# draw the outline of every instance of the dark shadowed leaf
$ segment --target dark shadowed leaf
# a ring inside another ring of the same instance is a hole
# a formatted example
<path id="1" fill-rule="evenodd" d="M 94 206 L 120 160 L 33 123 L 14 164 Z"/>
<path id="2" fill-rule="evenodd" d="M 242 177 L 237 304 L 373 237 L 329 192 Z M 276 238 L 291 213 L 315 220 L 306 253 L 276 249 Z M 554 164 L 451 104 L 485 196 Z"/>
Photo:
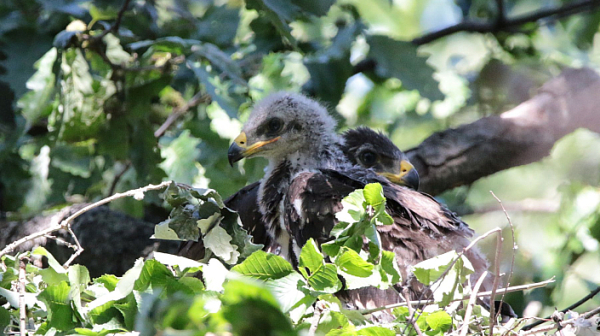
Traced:
<path id="1" fill-rule="evenodd" d="M 368 56 L 374 59 L 377 64 L 375 70 L 378 75 L 384 78 L 393 77 L 400 79 L 404 87 L 409 90 L 418 90 L 421 95 L 433 101 L 445 99 L 439 88 L 439 83 L 433 79 L 433 69 L 426 62 L 426 58 L 417 55 L 417 46 L 409 42 L 394 40 L 386 36 L 378 35 L 368 37 L 368 43 L 370 47 Z"/>

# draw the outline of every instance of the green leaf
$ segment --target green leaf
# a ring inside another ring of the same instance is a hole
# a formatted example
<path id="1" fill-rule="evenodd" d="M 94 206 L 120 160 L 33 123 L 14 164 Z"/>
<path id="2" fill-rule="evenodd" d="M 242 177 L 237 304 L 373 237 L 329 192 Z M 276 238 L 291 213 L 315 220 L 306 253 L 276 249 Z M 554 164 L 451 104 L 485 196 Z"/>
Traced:
<path id="1" fill-rule="evenodd" d="M 333 0 L 292 0 L 293 4 L 299 7 L 304 11 L 311 14 L 318 16 L 322 16 L 327 14 L 330 7 L 336 2 Z"/>
<path id="2" fill-rule="evenodd" d="M 288 23 L 291 22 L 298 12 L 298 7 L 293 4 L 290 0 L 248 0 L 246 2 L 248 9 L 255 9 L 267 17 L 280 33 L 280 34 L 284 36 L 291 45 L 296 46 L 297 44 L 296 40 L 291 34 L 291 29 Z"/>
<path id="3" fill-rule="evenodd" d="M 10 312 L 5 308 L 4 307 L 0 307 L 0 330 L 5 330 L 5 329 L 11 322 Z"/>
<path id="4" fill-rule="evenodd" d="M 232 118 L 237 116 L 238 112 L 238 104 L 221 90 L 217 90 L 210 73 L 206 70 L 200 65 L 196 65 L 192 62 L 188 62 L 188 66 L 193 70 L 200 83 L 204 85 L 212 100 L 218 104 L 220 108 L 227 112 L 227 115 Z"/>
<path id="5" fill-rule="evenodd" d="M 390 283 L 394 284 L 399 283 L 402 279 L 400 271 L 398 266 L 396 260 L 394 252 L 382 250 L 382 257 L 380 263 L 381 267 L 387 274 L 391 275 Z"/>
<path id="6" fill-rule="evenodd" d="M 216 256 L 220 258 L 225 262 L 229 264 L 236 264 L 240 254 L 237 249 L 237 246 L 231 244 L 232 238 L 221 226 L 218 225 L 208 232 L 203 239 L 206 248 L 210 249 Z"/>
<path id="7" fill-rule="evenodd" d="M 350 323 L 347 317 L 343 314 L 339 312 L 328 309 L 324 311 L 318 323 L 317 332 L 324 334 L 332 330 L 342 329 L 350 326 Z"/>
<path id="8" fill-rule="evenodd" d="M 153 238 L 162 239 L 189 240 L 198 241 L 200 234 L 197 224 L 197 218 L 194 218 L 192 208 L 184 207 L 176 207 L 171 212 L 168 219 L 158 224 L 155 228 L 155 233 Z"/>
<path id="9" fill-rule="evenodd" d="M 116 18 L 118 11 L 113 8 L 107 8 L 101 9 L 92 4 L 90 4 L 89 9 L 89 13 L 93 20 L 94 21 L 106 20 L 110 20 Z"/>
<path id="10" fill-rule="evenodd" d="M 458 254 L 454 251 L 450 251 L 445 253 L 423 261 L 416 264 L 410 267 L 412 273 L 414 274 L 418 281 L 428 286 L 439 279 L 448 269 L 454 260 L 458 259 Z"/>
<path id="11" fill-rule="evenodd" d="M 223 285 L 229 272 L 218 259 L 212 258 L 214 259 L 210 259 L 207 265 L 203 267 L 203 271 L 202 276 L 207 290 L 219 292 L 223 290 Z"/>
<path id="12" fill-rule="evenodd" d="M 119 300 L 125 297 L 130 294 L 133 290 L 137 280 L 139 278 L 143 268 L 144 264 L 141 258 L 135 261 L 135 265 L 124 274 L 116 285 L 114 290 L 104 295 L 89 303 L 86 308 L 90 310 L 103 305 L 109 302 Z"/>
<path id="13" fill-rule="evenodd" d="M 221 299 L 223 303 L 221 313 L 223 317 L 231 323 L 232 333 L 236 335 L 243 335 L 262 334 L 267 329 L 271 335 L 296 335 L 289 320 L 282 312 L 276 300 L 266 287 L 254 281 L 230 280 L 224 287 L 224 293 Z"/>
<path id="14" fill-rule="evenodd" d="M 238 83 L 238 84 L 247 85 L 246 81 L 242 77 L 242 71 L 240 67 L 236 62 L 231 59 L 231 57 L 216 46 L 210 43 L 204 43 L 195 47 L 195 53 L 205 58 L 214 66 L 220 69 L 220 72 L 225 74 Z"/>
<path id="15" fill-rule="evenodd" d="M 115 290 L 116 286 L 119 281 L 119 280 L 115 275 L 109 274 L 105 274 L 100 277 L 95 279 L 93 283 L 99 283 L 103 284 L 106 289 L 110 291 L 111 291 Z"/>
<path id="16" fill-rule="evenodd" d="M 307 279 L 310 286 L 316 291 L 322 293 L 334 293 L 338 291 L 342 288 L 342 284 L 339 280 L 337 275 L 338 271 L 336 266 L 332 264 L 326 264 L 320 268 L 316 271 Z"/>
<path id="17" fill-rule="evenodd" d="M 417 280 L 428 286 L 432 286 L 434 300 L 444 306 L 457 296 L 462 294 L 462 286 L 466 281 L 468 276 L 474 272 L 473 267 L 468 259 L 463 255 L 459 258 L 456 251 L 449 251 L 449 252 L 421 262 L 415 265 L 411 266 L 410 270 L 416 276 Z"/>
<path id="18" fill-rule="evenodd" d="M 347 196 L 342 200 L 343 209 L 336 214 L 336 218 L 341 222 L 351 223 L 355 223 L 361 221 L 365 216 L 365 202 L 364 191 L 361 189 L 359 189 L 354 191 Z M 331 232 L 336 238 L 346 231 L 341 231 L 337 230 L 337 224 Z"/>
<path id="19" fill-rule="evenodd" d="M 114 306 L 122 315 L 124 320 L 125 325 L 124 325 L 127 330 L 133 330 L 135 321 L 138 311 L 138 307 L 137 302 L 133 293 L 131 293 L 123 299 L 119 300 L 119 303 L 115 303 Z"/>
<path id="20" fill-rule="evenodd" d="M 68 281 L 67 269 L 64 268 L 44 247 L 37 247 L 32 253 L 32 255 L 37 255 L 46 256 L 48 260 L 48 264 L 50 268 L 40 270 L 40 274 L 46 283 L 57 283 L 63 281 Z"/>
<path id="21" fill-rule="evenodd" d="M 232 236 L 232 243 L 236 245 L 240 254 L 240 258 L 244 259 L 248 257 L 253 253 L 263 248 L 263 244 L 257 244 L 253 243 L 253 238 L 245 229 L 241 227 L 236 213 L 230 213 L 229 211 L 223 210 L 222 213 L 226 211 L 225 217 L 222 222 L 222 224 L 230 235 Z"/>
<path id="22" fill-rule="evenodd" d="M 313 239 L 311 237 L 302 248 L 299 259 L 299 267 L 304 276 L 308 277 L 307 272 L 301 268 L 307 268 L 309 273 L 313 273 L 320 269 L 323 265 L 324 258 Z"/>
<path id="23" fill-rule="evenodd" d="M 357 335 L 364 336 L 393 336 L 396 334 L 394 330 L 387 328 L 376 326 L 371 326 L 373 327 L 368 327 L 357 330 Z"/>
<path id="24" fill-rule="evenodd" d="M 161 154 L 164 160 L 160 165 L 167 175 L 168 179 L 182 183 L 192 185 L 200 173 L 196 159 L 199 154 L 198 146 L 201 140 L 191 136 L 189 130 L 184 130 L 177 138 L 173 139 L 170 143 L 162 145 Z"/>
<path id="25" fill-rule="evenodd" d="M 377 74 L 383 78 L 395 77 L 401 80 L 403 87 L 409 90 L 418 90 L 421 95 L 433 101 L 445 99 L 439 88 L 439 83 L 433 79 L 434 70 L 426 63 L 426 58 L 417 55 L 417 46 L 410 42 L 398 41 L 382 35 L 375 35 L 368 37 L 367 41 L 370 47 L 368 57 L 373 58 L 377 64 L 375 70 Z"/>
<path id="26" fill-rule="evenodd" d="M 265 282 L 266 287 L 270 289 L 271 293 L 275 296 L 281 306 L 282 311 L 286 313 L 296 306 L 297 304 L 307 296 L 307 292 L 300 290 L 306 286 L 306 282 L 302 276 L 298 272 L 293 272 L 285 276 L 277 279 L 270 279 Z M 314 297 L 310 296 L 313 300 L 309 300 L 314 302 Z"/>
<path id="27" fill-rule="evenodd" d="M 74 320 L 73 311 L 71 307 L 70 287 L 65 280 L 57 284 L 50 284 L 37 296 L 40 300 L 44 301 L 48 309 L 48 326 L 62 331 L 66 331 L 72 329 L 76 325 Z"/>
<path id="28" fill-rule="evenodd" d="M 346 247 L 342 247 L 339 255 L 335 259 L 335 263 L 340 269 L 346 273 L 359 277 L 369 277 L 373 272 L 374 265 L 366 261 L 355 251 Z"/>
<path id="29" fill-rule="evenodd" d="M 55 84 L 55 76 L 53 70 L 54 65 L 57 60 L 58 53 L 56 48 L 52 48 L 41 57 L 36 63 L 37 72 L 27 81 L 26 86 L 30 90 L 19 99 L 17 105 L 21 110 L 21 114 L 26 118 L 28 125 L 33 125 L 42 117 L 49 115 L 52 108 L 49 102 L 55 91 L 54 82 Z"/>
<path id="30" fill-rule="evenodd" d="M 173 274 L 168 270 L 166 266 L 155 260 L 150 259 L 145 262 L 138 278 L 135 282 L 134 289 L 138 291 L 144 291 L 150 286 L 162 286 L 166 285 L 168 278 L 174 278 Z"/>
<path id="31" fill-rule="evenodd" d="M 171 266 L 178 266 L 182 269 L 200 267 L 203 265 L 202 263 L 180 256 L 159 252 L 153 252 L 154 259 L 163 264 Z"/>
<path id="32" fill-rule="evenodd" d="M 259 250 L 253 253 L 243 262 L 233 267 L 232 270 L 243 275 L 263 280 L 272 279 L 278 279 L 286 276 L 294 272 L 292 265 L 284 259 L 282 257 Z"/>
<path id="33" fill-rule="evenodd" d="M 85 289 L 91 281 L 90 277 L 89 272 L 86 267 L 79 265 L 73 265 L 69 267 L 68 272 L 69 283 L 71 287 L 70 296 L 72 298 L 74 307 L 76 308 L 76 312 L 81 316 L 85 315 L 84 314 L 81 303 L 81 294 Z"/>
<path id="34" fill-rule="evenodd" d="M 440 310 L 429 314 L 425 319 L 430 328 L 434 330 L 438 330 L 442 332 L 448 331 L 452 325 L 452 319 L 450 315 L 442 310 Z"/>
<path id="35" fill-rule="evenodd" d="M 385 199 L 382 186 L 378 183 L 371 183 L 364 186 L 364 198 L 367 203 L 375 208 L 380 206 L 381 204 L 385 204 Z"/>

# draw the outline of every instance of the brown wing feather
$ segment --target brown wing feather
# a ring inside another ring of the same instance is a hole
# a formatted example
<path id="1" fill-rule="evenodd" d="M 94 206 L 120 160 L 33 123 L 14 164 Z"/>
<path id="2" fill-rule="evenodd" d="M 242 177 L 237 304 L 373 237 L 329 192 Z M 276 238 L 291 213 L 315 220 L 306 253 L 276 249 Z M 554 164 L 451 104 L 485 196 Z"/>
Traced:
<path id="1" fill-rule="evenodd" d="M 368 170 L 358 169 L 345 171 L 324 170 L 299 174 L 292 183 L 286 198 L 286 226 L 300 247 L 311 237 L 322 243 L 329 238 L 329 232 L 336 222 L 335 215 L 342 208 L 341 200 L 355 189 L 363 188 L 366 183 L 377 182 L 382 184 L 387 201 L 387 211 L 394 219 L 394 225 L 378 226 L 383 249 L 394 252 L 404 280 L 403 285 L 407 285 L 415 298 L 422 298 L 423 287 L 411 277 L 408 270 L 410 266 L 429 258 L 453 250 L 462 251 L 470 242 L 468 238 L 473 235 L 473 231 L 453 213 L 429 195 L 390 183 Z M 364 288 L 339 293 L 339 297 L 351 307 L 366 308 L 398 302 L 399 297 L 394 290 L 382 291 L 375 288 Z M 476 272 L 472 278 L 475 282 L 488 267 L 487 260 L 476 250 L 470 250 L 466 255 L 474 266 Z"/>

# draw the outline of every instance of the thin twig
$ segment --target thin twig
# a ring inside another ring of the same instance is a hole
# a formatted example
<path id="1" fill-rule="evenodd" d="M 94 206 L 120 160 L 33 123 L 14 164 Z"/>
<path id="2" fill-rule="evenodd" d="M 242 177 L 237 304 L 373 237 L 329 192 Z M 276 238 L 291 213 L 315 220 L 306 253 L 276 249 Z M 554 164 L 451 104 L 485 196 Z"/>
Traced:
<path id="1" fill-rule="evenodd" d="M 163 124 L 155 131 L 154 136 L 157 138 L 163 135 L 166 130 L 180 117 L 192 108 L 197 106 L 203 103 L 210 103 L 211 99 L 210 95 L 201 92 L 197 92 L 187 103 L 182 106 L 178 107 L 171 113 Z"/>
<path id="2" fill-rule="evenodd" d="M 76 250 L 74 252 L 69 258 L 63 265 L 64 268 L 68 268 L 72 261 L 84 251 L 84 249 L 81 245 L 78 239 L 72 229 L 70 223 L 66 228 L 69 233 L 72 237 L 74 241 L 76 246 Z"/>
<path id="3" fill-rule="evenodd" d="M 490 336 L 494 335 L 493 334 L 493 328 L 496 321 L 495 302 L 495 298 L 496 290 L 498 286 L 498 283 L 500 275 L 500 260 L 502 249 L 502 245 L 503 239 L 502 235 L 501 230 L 497 232 L 496 251 L 494 261 L 494 270 L 495 274 L 494 274 L 492 287 L 491 291 L 492 293 L 490 299 Z"/>
<path id="4" fill-rule="evenodd" d="M 464 321 L 461 331 L 460 336 L 466 336 L 469 329 L 470 320 L 473 308 L 475 304 L 479 290 L 489 271 L 484 271 L 476 283 L 474 287 L 467 306 L 465 314 Z"/>
<path id="5" fill-rule="evenodd" d="M 123 18 L 124 14 L 128 7 L 130 2 L 130 0 L 125 0 L 123 5 L 118 13 L 114 23 L 109 29 L 105 29 L 101 34 L 97 35 L 96 40 L 102 40 L 109 32 L 117 33 Z"/>
<path id="6" fill-rule="evenodd" d="M 26 263 L 25 259 L 26 259 L 25 255 L 19 256 L 19 276 L 18 280 L 19 288 L 19 327 L 21 336 L 27 336 L 27 315 L 25 297 L 26 268 Z"/>
<path id="7" fill-rule="evenodd" d="M 317 328 L 318 328 L 320 318 L 322 311 L 321 307 L 320 309 L 318 302 L 317 304 L 315 304 L 313 319 L 310 328 L 308 332 L 308 336 L 315 336 Z"/>
<path id="8" fill-rule="evenodd" d="M 510 286 L 511 281 L 514 269 L 516 251 L 517 247 L 515 239 L 515 232 L 513 224 L 511 219 L 501 200 L 491 191 L 490 192 L 493 197 L 497 200 L 501 207 L 506 217 L 509 224 L 511 230 L 512 248 L 512 253 L 510 269 L 508 274 L 506 286 Z M 505 295 L 502 294 L 499 307 L 501 309 L 504 303 L 504 299 Z"/>
<path id="9" fill-rule="evenodd" d="M 418 319 L 418 315 L 415 319 L 416 311 L 412 306 L 410 299 L 409 301 L 410 296 L 409 295 L 408 290 L 405 286 L 402 290 L 404 302 L 406 302 L 406 306 L 408 307 L 409 313 L 409 317 L 408 321 L 410 325 L 414 328 L 416 332 L 419 336 L 423 336 L 422 332 L 416 321 Z M 406 330 L 406 326 L 404 330 L 401 335 L 404 335 Z"/>
<path id="10" fill-rule="evenodd" d="M 598 307 L 586 313 L 570 319 L 565 321 L 560 322 L 555 325 L 553 325 L 531 330 L 520 334 L 521 336 L 525 336 L 537 334 L 543 332 L 549 331 L 557 328 L 561 328 L 573 323 L 579 319 L 587 319 L 595 315 L 600 314 L 600 307 Z"/>
<path id="11" fill-rule="evenodd" d="M 114 178 L 109 189 L 109 193 L 108 194 L 109 196 L 113 194 L 114 194 L 114 192 L 118 183 L 122 177 L 131 166 L 131 162 L 129 161 L 128 161 L 123 168 Z"/>
<path id="12" fill-rule="evenodd" d="M 497 289 L 496 294 L 502 294 L 521 291 L 533 289 L 543 287 L 555 281 L 554 278 L 552 278 L 545 281 L 524 285 L 515 286 Z M 358 310 L 360 314 L 365 315 L 375 312 L 405 306 L 408 304 L 405 302 L 396 303 L 369 309 Z M 435 300 L 415 300 L 409 302 L 413 305 L 426 305 L 435 303 Z M 493 292 L 489 291 L 477 293 L 477 297 L 490 297 Z M 463 301 L 461 300 L 469 299 L 470 296 L 465 296 L 460 298 L 451 300 L 450 302 Z"/>
<path id="13" fill-rule="evenodd" d="M 465 21 L 438 31 L 426 34 L 411 41 L 417 45 L 422 45 L 461 31 L 467 32 L 490 33 L 494 33 L 509 30 L 527 23 L 537 21 L 541 19 L 561 15 L 565 13 L 574 14 L 583 11 L 592 9 L 600 4 L 599 0 L 591 0 L 589 1 L 583 1 L 569 4 L 556 8 L 536 11 L 535 13 L 521 16 L 512 19 L 506 18 L 500 23 L 497 18 L 494 22 L 477 22 Z"/>
<path id="14" fill-rule="evenodd" d="M 120 198 L 129 197 L 134 197 L 137 199 L 144 196 L 142 195 L 147 191 L 163 189 L 172 183 L 171 181 L 166 181 L 156 185 L 149 185 L 141 188 L 130 190 L 126 192 L 116 194 L 89 205 L 81 209 L 59 223 L 44 230 L 32 234 L 22 238 L 6 246 L 0 253 L 0 258 L 4 255 L 13 251 L 17 247 L 26 242 L 49 234 L 56 231 L 69 228 L 71 222 L 82 214 L 90 210 Z"/>
<path id="15" fill-rule="evenodd" d="M 68 242 L 67 241 L 55 236 L 49 235 L 50 234 L 46 235 L 45 234 L 44 238 L 55 240 L 59 246 L 62 245 L 66 246 L 71 249 L 76 250 L 77 250 L 77 246 Z"/>
<path id="16" fill-rule="evenodd" d="M 560 311 L 564 313 L 570 310 L 572 310 L 580 306 L 592 298 L 599 293 L 600 293 L 600 286 L 599 286 L 584 297 L 568 307 Z M 529 330 L 551 319 L 551 315 L 547 317 L 539 320 L 535 322 L 525 326 L 520 330 Z"/>

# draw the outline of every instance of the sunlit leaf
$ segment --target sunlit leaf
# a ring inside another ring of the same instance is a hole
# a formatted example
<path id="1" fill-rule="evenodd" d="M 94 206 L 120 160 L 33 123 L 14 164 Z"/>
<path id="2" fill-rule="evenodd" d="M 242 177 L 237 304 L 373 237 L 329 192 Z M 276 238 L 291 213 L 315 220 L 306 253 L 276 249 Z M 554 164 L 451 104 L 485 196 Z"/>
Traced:
<path id="1" fill-rule="evenodd" d="M 291 274 L 294 270 L 290 263 L 285 260 L 282 257 L 259 250 L 250 255 L 249 257 L 240 264 L 233 267 L 232 270 L 241 274 L 263 280 L 272 279 L 278 279 Z"/>

